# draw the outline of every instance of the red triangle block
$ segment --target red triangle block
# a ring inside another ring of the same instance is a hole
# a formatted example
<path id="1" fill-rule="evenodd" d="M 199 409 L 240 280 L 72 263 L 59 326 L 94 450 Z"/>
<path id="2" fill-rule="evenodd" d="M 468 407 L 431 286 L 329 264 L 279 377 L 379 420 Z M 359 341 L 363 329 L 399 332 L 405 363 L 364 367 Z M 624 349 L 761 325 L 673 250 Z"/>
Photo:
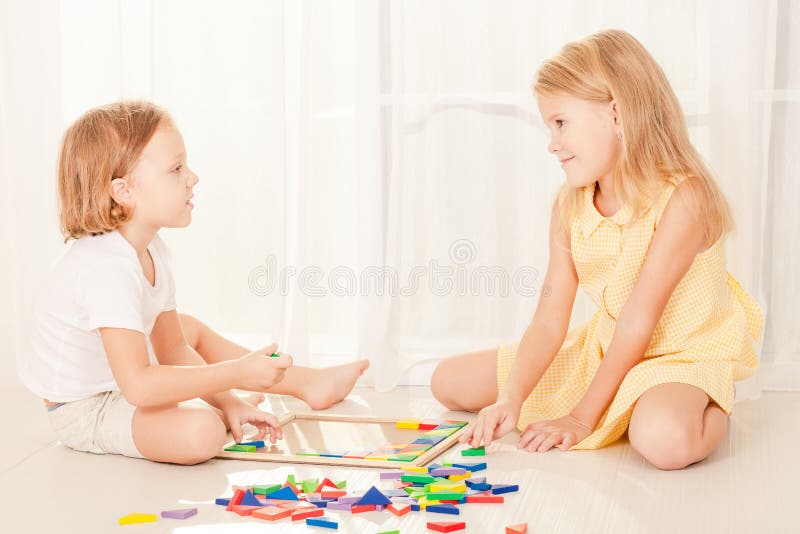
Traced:
<path id="1" fill-rule="evenodd" d="M 411 511 L 411 504 L 391 504 L 386 507 L 390 512 L 399 517 L 402 516 Z"/>
<path id="2" fill-rule="evenodd" d="M 445 533 L 454 532 L 459 530 L 463 530 L 467 527 L 464 522 L 427 522 L 427 529 Z"/>
<path id="3" fill-rule="evenodd" d="M 519 523 L 521 524 L 511 525 L 506 527 L 506 534 L 526 534 L 528 527 L 527 523 Z"/>
<path id="4" fill-rule="evenodd" d="M 324 478 L 314 491 L 314 493 L 318 493 L 324 490 L 323 489 L 323 488 L 328 487 L 334 490 L 338 490 L 339 488 L 328 478 Z"/>

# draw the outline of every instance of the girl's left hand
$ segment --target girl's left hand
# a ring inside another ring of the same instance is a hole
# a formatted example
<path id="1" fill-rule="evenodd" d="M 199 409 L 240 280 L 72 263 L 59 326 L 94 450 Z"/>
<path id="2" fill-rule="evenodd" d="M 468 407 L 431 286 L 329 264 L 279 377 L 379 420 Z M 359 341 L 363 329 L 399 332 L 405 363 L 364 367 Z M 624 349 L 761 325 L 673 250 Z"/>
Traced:
<path id="1" fill-rule="evenodd" d="M 545 452 L 556 446 L 563 451 L 580 442 L 592 433 L 593 429 L 570 414 L 557 419 L 541 421 L 530 424 L 521 435 L 517 447 L 532 452 Z"/>
<path id="2" fill-rule="evenodd" d="M 223 413 L 226 423 L 229 427 L 234 438 L 237 443 L 241 442 L 243 438 L 243 425 L 248 423 L 258 428 L 258 432 L 256 440 L 262 440 L 269 432 L 269 442 L 274 443 L 283 437 L 282 430 L 276 417 L 269 413 L 265 412 L 250 404 L 242 400 L 224 408 Z"/>

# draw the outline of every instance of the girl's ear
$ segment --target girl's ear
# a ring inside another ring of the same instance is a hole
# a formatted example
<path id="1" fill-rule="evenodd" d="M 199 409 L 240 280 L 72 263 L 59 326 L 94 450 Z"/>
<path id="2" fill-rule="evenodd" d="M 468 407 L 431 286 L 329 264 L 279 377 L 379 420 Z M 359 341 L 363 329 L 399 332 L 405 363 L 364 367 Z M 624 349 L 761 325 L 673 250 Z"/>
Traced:
<path id="1" fill-rule="evenodd" d="M 127 177 L 113 179 L 111 183 L 111 195 L 115 202 L 121 206 L 130 207 L 132 206 L 132 192 L 129 181 Z"/>
<path id="2" fill-rule="evenodd" d="M 610 111 L 613 122 L 617 135 L 620 136 L 622 135 L 622 127 L 617 105 L 615 100 L 611 101 Z"/>

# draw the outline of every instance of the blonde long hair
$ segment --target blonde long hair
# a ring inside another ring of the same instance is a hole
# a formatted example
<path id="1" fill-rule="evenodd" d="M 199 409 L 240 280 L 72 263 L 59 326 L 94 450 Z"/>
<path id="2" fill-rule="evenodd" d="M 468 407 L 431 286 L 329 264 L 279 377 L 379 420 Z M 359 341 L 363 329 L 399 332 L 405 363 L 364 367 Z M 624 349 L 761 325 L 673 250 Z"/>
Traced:
<path id="1" fill-rule="evenodd" d="M 59 214 L 61 229 L 66 241 L 89 235 L 97 235 L 113 230 L 131 217 L 131 211 L 113 200 L 111 193 L 111 180 L 127 176 L 132 170 L 142 151 L 160 125 L 172 124 L 172 119 L 164 109 L 145 101 L 122 101 L 91 109 L 78 118 L 66 131 L 62 140 L 58 164 L 58 180 Z"/>
<path id="2" fill-rule="evenodd" d="M 622 128 L 622 153 L 611 178 L 619 201 L 632 207 L 633 222 L 646 211 L 666 182 L 677 183 L 684 178 L 692 178 L 691 187 L 697 195 L 693 212 L 705 223 L 707 244 L 711 244 L 734 228 L 730 207 L 709 169 L 691 143 L 683 113 L 678 100 L 661 68 L 640 42 L 627 32 L 619 30 L 606 30 L 566 44 L 556 56 L 545 61 L 537 72 L 533 86 L 535 95 L 567 94 L 579 98 L 602 103 L 616 102 Z M 574 188 L 565 183 L 557 194 L 556 235 L 568 234 L 571 222 L 577 214 L 584 188 Z"/>

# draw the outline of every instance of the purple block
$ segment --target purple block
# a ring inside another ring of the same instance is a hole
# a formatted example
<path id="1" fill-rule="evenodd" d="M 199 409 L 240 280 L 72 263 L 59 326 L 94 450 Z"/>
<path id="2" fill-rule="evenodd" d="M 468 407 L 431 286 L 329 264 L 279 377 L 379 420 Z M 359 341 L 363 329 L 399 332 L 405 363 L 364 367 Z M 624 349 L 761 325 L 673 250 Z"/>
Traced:
<path id="1" fill-rule="evenodd" d="M 338 503 L 343 504 L 353 504 L 358 502 L 361 498 L 361 496 L 345 496 L 338 498 Z"/>
<path id="2" fill-rule="evenodd" d="M 443 467 L 434 470 L 429 473 L 431 476 L 438 477 L 443 477 L 453 475 L 461 475 L 466 474 L 466 469 L 462 468 L 452 467 Z"/>
<path id="3" fill-rule="evenodd" d="M 187 509 L 183 509 L 164 511 L 161 512 L 161 517 L 163 518 L 182 519 L 186 519 L 198 513 L 198 508 L 189 508 Z"/>
<path id="4" fill-rule="evenodd" d="M 376 511 L 383 511 L 384 509 L 384 505 L 376 505 Z"/>
<path id="5" fill-rule="evenodd" d="M 327 506 L 328 509 L 333 510 L 337 510 L 350 511 L 352 506 L 353 505 L 349 503 L 329 502 Z"/>
<path id="6" fill-rule="evenodd" d="M 386 480 L 389 479 L 400 479 L 403 473 L 399 471 L 395 472 L 384 472 L 380 473 L 380 479 Z"/>

